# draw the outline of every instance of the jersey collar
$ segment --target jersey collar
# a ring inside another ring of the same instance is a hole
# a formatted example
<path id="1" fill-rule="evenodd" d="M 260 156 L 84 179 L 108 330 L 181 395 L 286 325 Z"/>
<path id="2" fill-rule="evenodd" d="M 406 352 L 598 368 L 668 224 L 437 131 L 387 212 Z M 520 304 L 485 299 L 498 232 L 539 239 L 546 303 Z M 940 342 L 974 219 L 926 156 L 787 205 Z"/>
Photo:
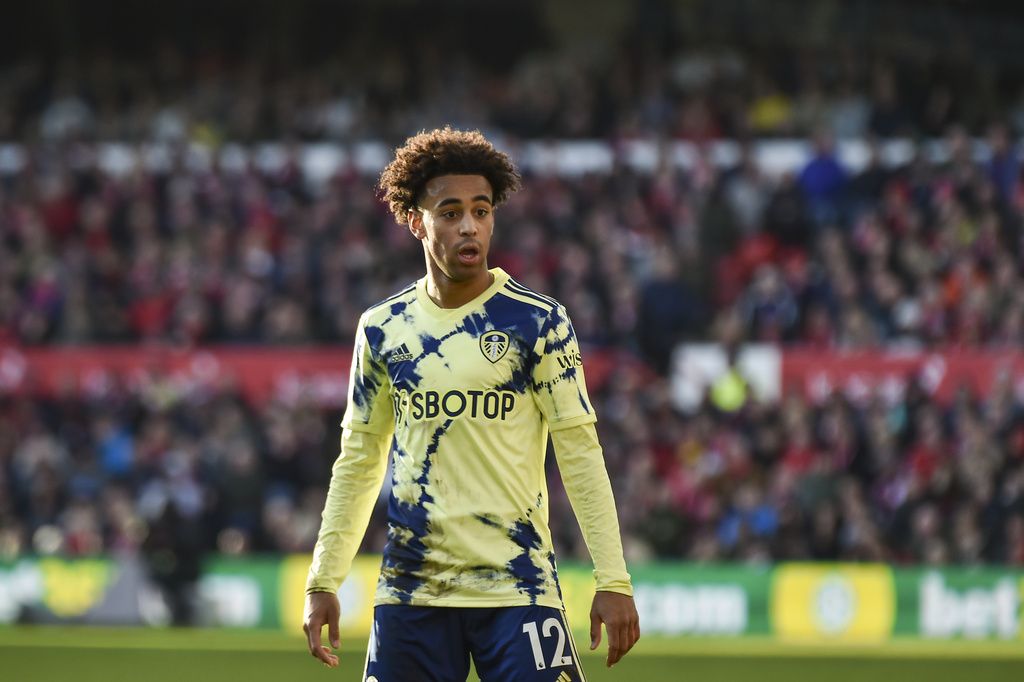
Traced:
<path id="1" fill-rule="evenodd" d="M 499 267 L 489 268 L 490 273 L 495 277 L 490 286 L 473 299 L 456 308 L 441 308 L 426 294 L 426 276 L 416 281 L 416 296 L 422 308 L 430 315 L 439 318 L 446 318 L 464 315 L 469 311 L 476 308 L 489 299 L 509 281 L 509 275 Z"/>

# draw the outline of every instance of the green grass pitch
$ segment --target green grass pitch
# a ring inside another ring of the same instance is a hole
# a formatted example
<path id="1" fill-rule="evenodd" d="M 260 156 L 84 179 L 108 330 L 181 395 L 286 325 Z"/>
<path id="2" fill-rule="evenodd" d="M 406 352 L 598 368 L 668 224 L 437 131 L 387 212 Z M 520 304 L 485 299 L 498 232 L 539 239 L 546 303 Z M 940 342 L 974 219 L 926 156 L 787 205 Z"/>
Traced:
<path id="1" fill-rule="evenodd" d="M 39 627 L 0 627 L 0 678 L 5 682 L 136 682 L 200 682 L 215 681 L 264 682 L 292 680 L 360 680 L 366 639 L 350 638 L 343 641 L 340 667 L 331 671 L 309 657 L 301 637 L 271 632 L 220 630 L 78 628 Z M 1024 679 L 1024 642 L 924 642 L 902 641 L 876 646 L 782 644 L 771 640 L 663 639 L 644 638 L 626 658 L 610 671 L 603 666 L 603 655 L 585 653 L 583 666 L 590 682 L 621 680 L 631 682 L 672 681 L 699 682 L 938 682 L 966 680 L 973 682 L 1007 682 Z"/>

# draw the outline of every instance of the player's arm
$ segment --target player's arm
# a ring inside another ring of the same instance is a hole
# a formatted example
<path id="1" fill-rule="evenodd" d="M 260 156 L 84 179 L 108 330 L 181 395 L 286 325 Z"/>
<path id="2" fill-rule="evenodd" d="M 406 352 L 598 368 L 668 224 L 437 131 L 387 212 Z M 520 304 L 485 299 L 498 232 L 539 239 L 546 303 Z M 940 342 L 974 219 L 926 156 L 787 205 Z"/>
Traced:
<path id="1" fill-rule="evenodd" d="M 340 606 L 336 593 L 350 569 L 368 523 L 386 466 L 390 437 L 343 429 L 342 450 L 333 467 L 331 481 L 322 517 L 322 521 L 306 585 L 306 603 L 304 611 L 304 629 L 312 655 L 333 668 L 339 663 L 337 657 L 321 644 L 322 628 L 327 625 L 329 642 L 335 649 L 340 646 L 339 635 Z"/>
<path id="2" fill-rule="evenodd" d="M 596 648 L 600 641 L 600 625 L 604 623 L 609 639 L 608 665 L 614 665 L 639 639 L 638 616 L 633 602 L 630 576 L 626 570 L 612 491 L 594 424 L 596 417 L 588 396 L 583 371 L 583 363 L 574 331 L 564 308 L 559 306 L 550 312 L 539 336 L 535 351 L 537 358 L 533 373 L 533 386 L 535 399 L 549 426 L 560 471 L 569 497 L 595 566 L 596 592 L 591 614 L 591 648 Z"/>
<path id="3" fill-rule="evenodd" d="M 347 408 L 342 424 L 341 452 L 334 464 L 321 524 L 307 580 L 304 626 L 311 655 L 331 667 L 337 666 L 337 657 L 321 644 L 322 628 L 327 625 L 330 644 L 336 648 L 340 645 L 338 637 L 340 609 L 336 593 L 347 574 L 364 535 L 387 465 L 387 458 L 393 430 L 393 417 L 386 367 L 367 340 L 362 319 L 357 334 L 352 364 Z"/>
<path id="4" fill-rule="evenodd" d="M 638 615 L 632 596 L 632 587 L 624 560 L 613 493 L 604 463 L 603 454 L 594 424 L 590 423 L 552 431 L 552 440 L 563 483 L 595 566 L 596 591 L 591 610 L 591 650 L 600 644 L 602 622 L 608 633 L 608 650 L 607 665 L 612 666 L 630 650 L 640 636 Z"/>

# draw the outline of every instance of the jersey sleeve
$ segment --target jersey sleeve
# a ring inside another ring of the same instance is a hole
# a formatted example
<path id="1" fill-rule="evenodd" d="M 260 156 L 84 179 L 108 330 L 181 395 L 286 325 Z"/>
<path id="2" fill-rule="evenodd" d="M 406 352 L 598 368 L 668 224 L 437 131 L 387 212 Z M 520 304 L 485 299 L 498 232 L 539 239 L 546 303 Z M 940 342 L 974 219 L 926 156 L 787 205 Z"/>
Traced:
<path id="1" fill-rule="evenodd" d="M 342 427 L 350 430 L 379 435 L 388 435 L 393 431 L 394 418 L 393 409 L 390 398 L 390 381 L 385 363 L 379 353 L 382 332 L 376 327 L 369 326 L 364 315 L 360 320 L 356 334 L 350 373 L 347 407 L 342 420 Z"/>
<path id="2" fill-rule="evenodd" d="M 633 594 L 631 579 L 625 564 L 613 492 L 604 461 L 603 453 L 594 424 L 589 424 L 563 430 L 552 433 L 552 441 L 563 483 L 592 558 L 597 590 L 615 592 L 629 596 Z"/>
<path id="3" fill-rule="evenodd" d="M 390 440 L 387 436 L 346 429 L 342 430 L 341 451 L 332 468 L 332 475 L 306 585 L 306 592 L 323 591 L 336 592 L 349 572 L 355 555 L 361 543 L 386 471 Z"/>
<path id="4" fill-rule="evenodd" d="M 552 431 L 595 422 L 596 416 L 588 395 L 584 378 L 583 361 L 573 327 L 564 306 L 559 305 L 550 311 L 542 327 L 534 350 L 538 357 L 533 373 L 533 393 L 539 408 Z"/>

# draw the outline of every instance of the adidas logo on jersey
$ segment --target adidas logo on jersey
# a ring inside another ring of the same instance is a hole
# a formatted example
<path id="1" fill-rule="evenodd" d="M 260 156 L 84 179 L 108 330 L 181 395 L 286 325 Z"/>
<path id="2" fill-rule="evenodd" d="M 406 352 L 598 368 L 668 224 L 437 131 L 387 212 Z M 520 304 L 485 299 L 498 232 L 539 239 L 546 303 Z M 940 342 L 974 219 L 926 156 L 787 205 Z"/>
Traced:
<path id="1" fill-rule="evenodd" d="M 411 361 L 414 357 L 405 343 L 402 343 L 389 354 L 387 362 L 390 363 L 395 363 L 405 361 Z"/>
<path id="2" fill-rule="evenodd" d="M 563 670 L 556 680 L 556 682 L 572 682 L 571 676 Z"/>

